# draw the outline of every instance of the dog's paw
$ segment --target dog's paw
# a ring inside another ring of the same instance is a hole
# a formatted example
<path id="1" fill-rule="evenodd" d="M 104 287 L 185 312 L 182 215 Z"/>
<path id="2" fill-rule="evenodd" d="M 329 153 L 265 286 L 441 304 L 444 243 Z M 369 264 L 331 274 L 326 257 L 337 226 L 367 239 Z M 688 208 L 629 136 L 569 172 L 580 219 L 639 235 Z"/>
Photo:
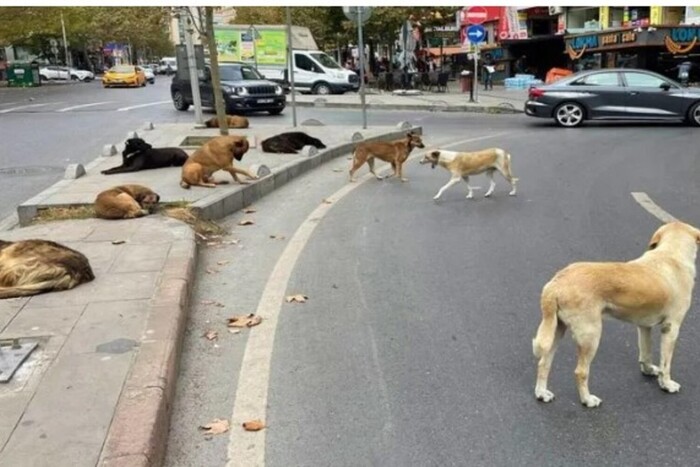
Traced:
<path id="1" fill-rule="evenodd" d="M 511 191 L 510 193 L 509 191 L 509 196 L 516 196 L 516 191 Z"/>
<path id="2" fill-rule="evenodd" d="M 640 369 L 642 373 L 646 376 L 658 376 L 660 372 L 660 370 L 658 366 L 650 364 L 648 364 L 640 362 Z"/>
<path id="3" fill-rule="evenodd" d="M 588 408 L 595 408 L 601 405 L 602 401 L 601 399 L 596 396 L 592 395 L 589 394 L 587 398 L 586 398 L 581 401 L 582 405 L 583 405 Z"/>
<path id="4" fill-rule="evenodd" d="M 680 391 L 681 385 L 673 380 L 669 380 L 665 382 L 663 380 L 659 379 L 660 388 L 669 393 L 677 393 Z"/>
<path id="5" fill-rule="evenodd" d="M 542 402 L 548 403 L 554 400 L 555 396 L 553 392 L 546 390 L 536 389 L 535 392 L 536 399 Z"/>
<path id="6" fill-rule="evenodd" d="M 473 193 L 472 195 L 471 193 L 467 195 L 466 198 L 467 199 L 473 199 Z"/>
<path id="7" fill-rule="evenodd" d="M 433 197 L 433 200 L 437 201 L 441 198 L 439 197 L 441 196 L 437 195 Z"/>
<path id="8" fill-rule="evenodd" d="M 402 183 L 403 182 L 407 182 L 409 180 L 406 178 L 401 178 Z"/>

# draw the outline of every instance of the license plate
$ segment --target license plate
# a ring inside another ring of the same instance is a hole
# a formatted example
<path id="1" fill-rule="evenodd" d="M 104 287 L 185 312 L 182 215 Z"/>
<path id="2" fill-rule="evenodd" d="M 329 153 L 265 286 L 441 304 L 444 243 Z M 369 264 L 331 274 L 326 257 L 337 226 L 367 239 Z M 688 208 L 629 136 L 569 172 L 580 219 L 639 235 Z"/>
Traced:
<path id="1" fill-rule="evenodd" d="M 262 104 L 267 104 L 272 103 L 275 101 L 272 99 L 259 99 L 258 98 L 257 103 Z"/>

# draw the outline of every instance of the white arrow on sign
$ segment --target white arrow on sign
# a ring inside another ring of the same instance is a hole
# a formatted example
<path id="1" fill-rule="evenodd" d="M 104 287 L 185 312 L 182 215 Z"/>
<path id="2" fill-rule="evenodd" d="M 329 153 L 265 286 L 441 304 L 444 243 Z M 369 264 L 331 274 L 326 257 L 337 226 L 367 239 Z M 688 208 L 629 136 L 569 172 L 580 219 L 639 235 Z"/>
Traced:
<path id="1" fill-rule="evenodd" d="M 469 34 L 472 37 L 476 37 L 474 38 L 479 39 L 484 35 L 482 31 L 477 29 Z"/>

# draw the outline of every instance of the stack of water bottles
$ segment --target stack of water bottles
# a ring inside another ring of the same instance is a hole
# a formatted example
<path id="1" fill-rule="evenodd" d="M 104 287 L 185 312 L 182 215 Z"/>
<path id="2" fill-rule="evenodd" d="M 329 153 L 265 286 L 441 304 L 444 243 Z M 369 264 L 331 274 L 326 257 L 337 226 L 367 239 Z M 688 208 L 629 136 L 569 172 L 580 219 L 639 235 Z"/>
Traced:
<path id="1" fill-rule="evenodd" d="M 528 74 L 517 74 L 512 78 L 506 78 L 504 81 L 504 85 L 506 90 L 511 89 L 529 89 L 531 86 L 541 84 L 544 82 L 540 79 L 536 79 L 534 75 Z"/>

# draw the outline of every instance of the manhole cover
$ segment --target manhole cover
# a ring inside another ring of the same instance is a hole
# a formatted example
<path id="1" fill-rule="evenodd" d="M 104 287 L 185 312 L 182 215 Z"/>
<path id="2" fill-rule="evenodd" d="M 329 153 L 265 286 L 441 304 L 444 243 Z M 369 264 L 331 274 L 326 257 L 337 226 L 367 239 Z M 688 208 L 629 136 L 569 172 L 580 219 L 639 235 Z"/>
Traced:
<path id="1" fill-rule="evenodd" d="M 26 166 L 24 167 L 12 167 L 0 168 L 0 176 L 4 175 L 7 176 L 26 176 L 41 175 L 49 173 L 61 173 L 65 170 L 63 167 L 45 166 Z"/>

